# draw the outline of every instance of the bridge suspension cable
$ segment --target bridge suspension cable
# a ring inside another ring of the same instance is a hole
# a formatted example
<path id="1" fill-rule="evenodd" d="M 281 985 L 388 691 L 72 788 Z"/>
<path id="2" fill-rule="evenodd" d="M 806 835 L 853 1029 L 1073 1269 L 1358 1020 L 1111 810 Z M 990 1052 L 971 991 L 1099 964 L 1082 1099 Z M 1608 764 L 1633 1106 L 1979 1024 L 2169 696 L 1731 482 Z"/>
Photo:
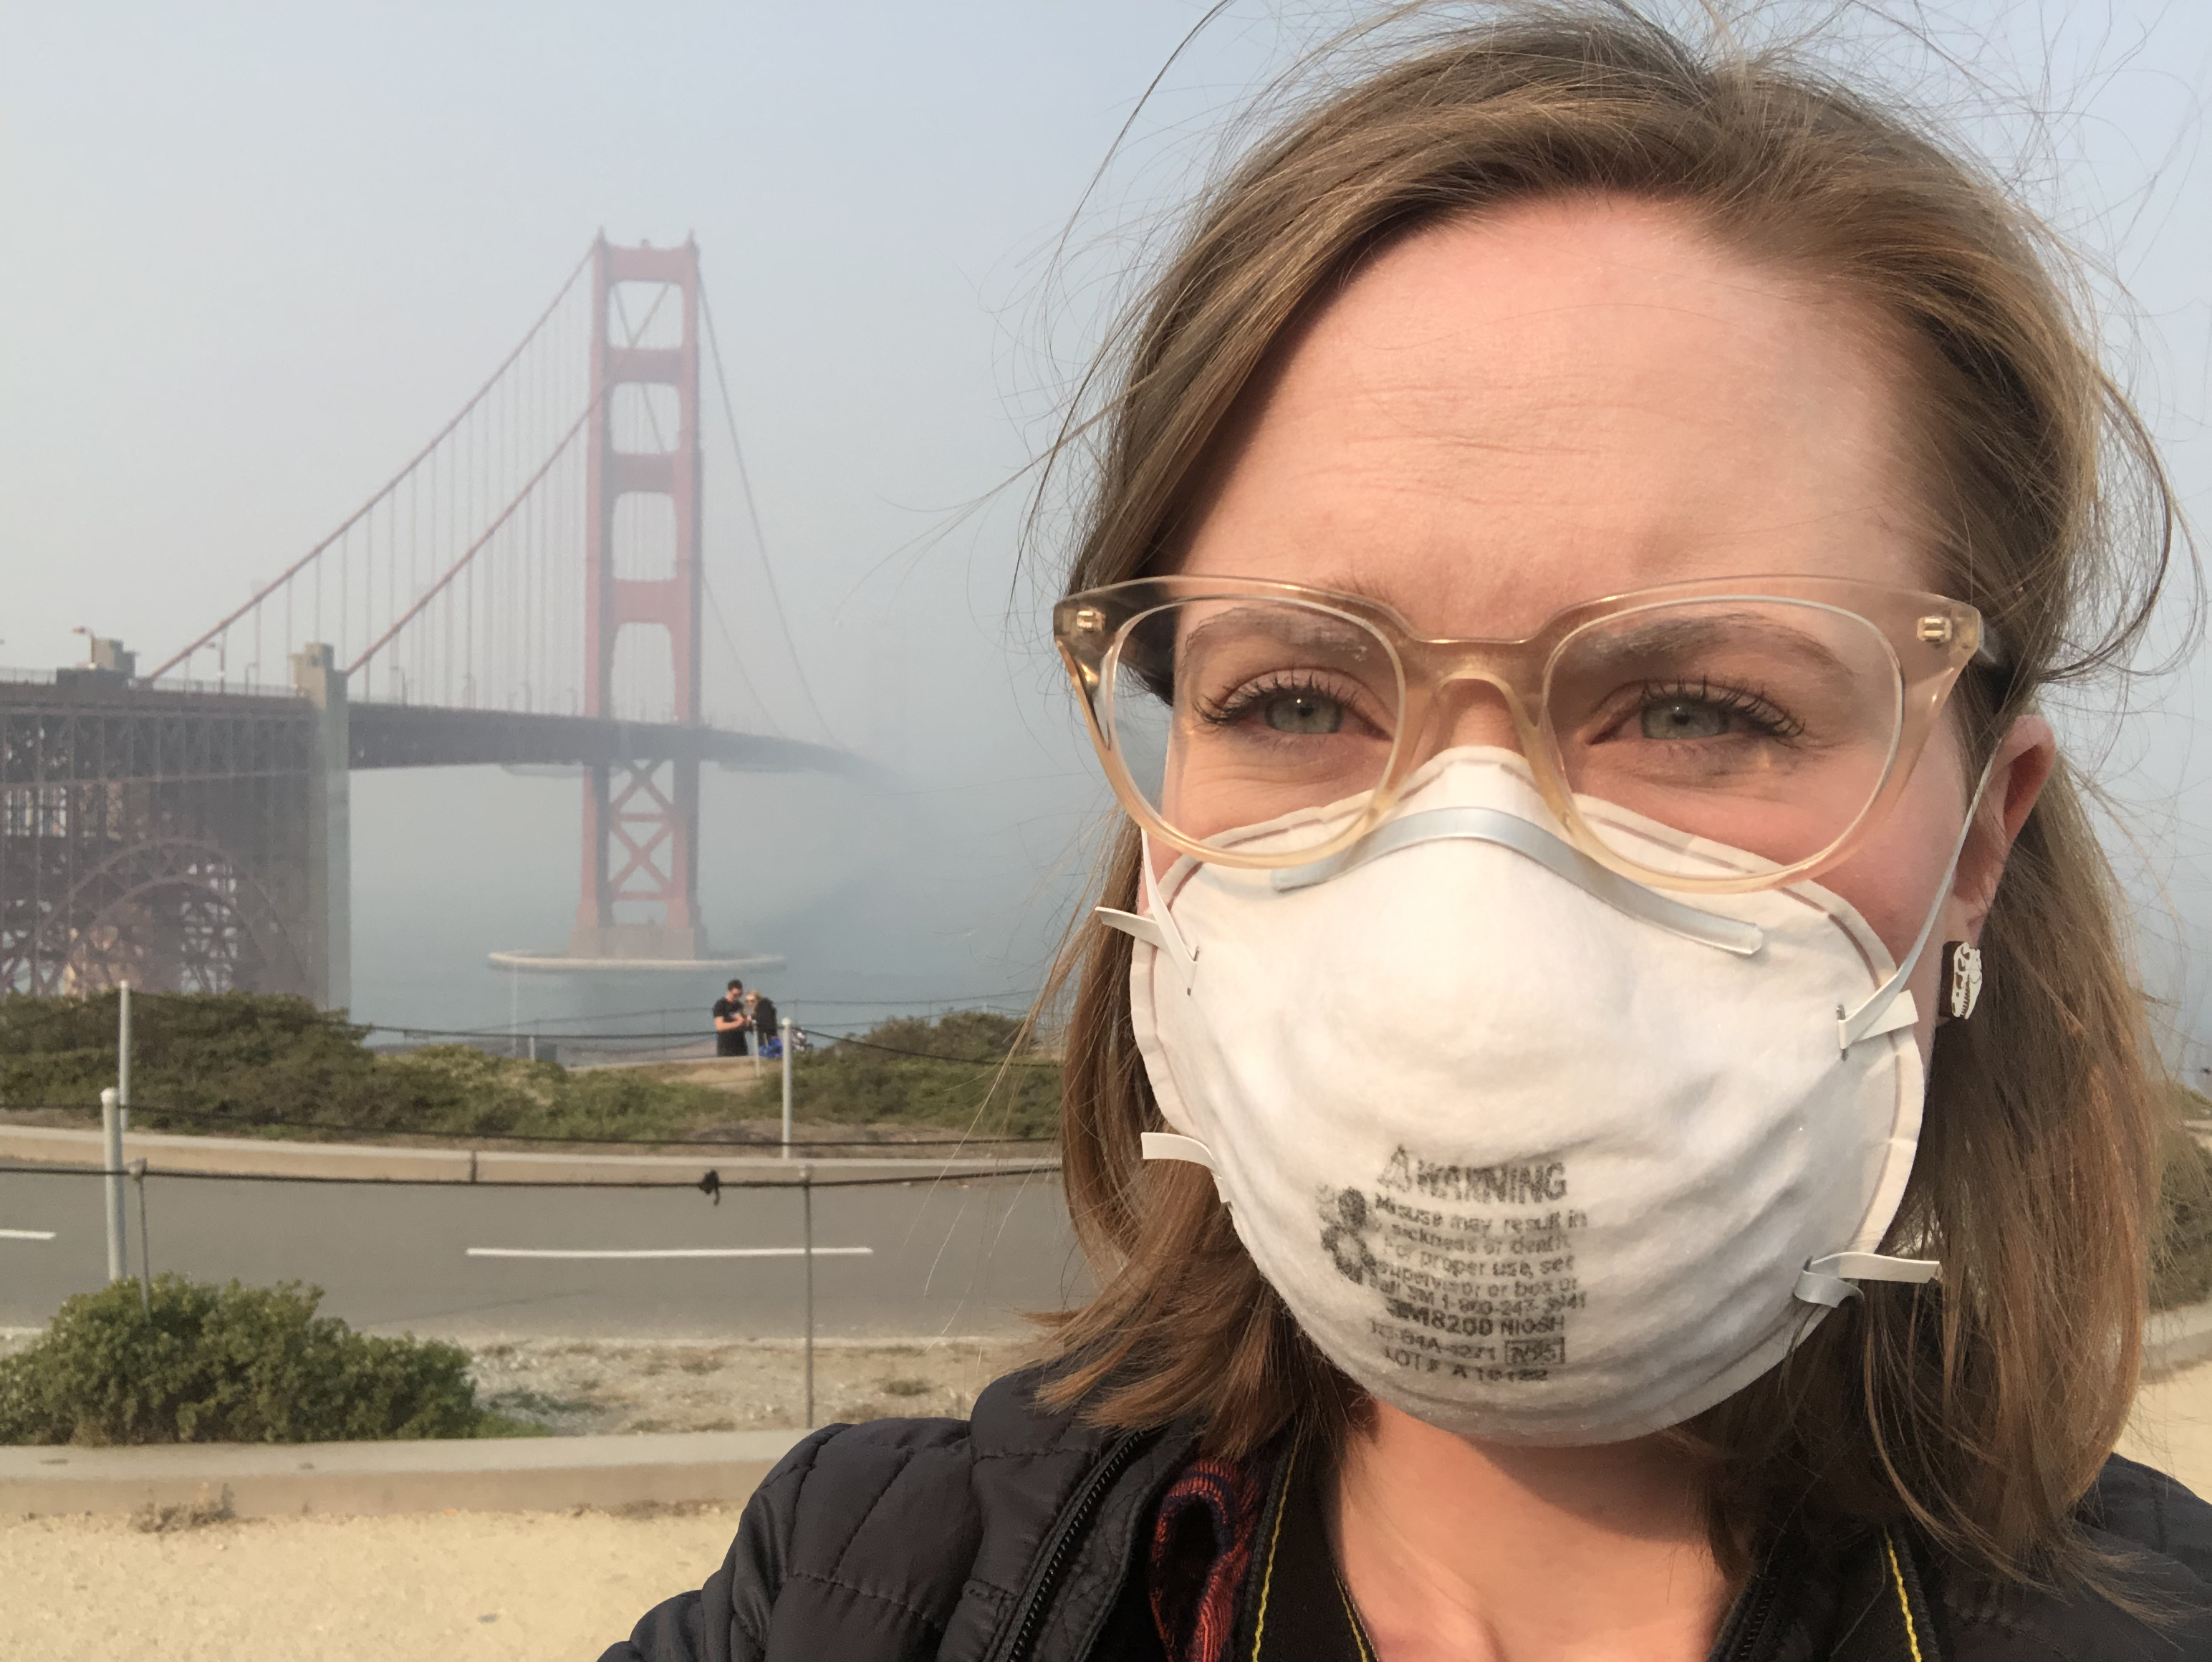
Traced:
<path id="1" fill-rule="evenodd" d="M 415 455 L 337 527 L 236 609 L 153 671 L 148 679 L 159 679 L 223 639 L 230 630 L 316 563 L 329 551 L 370 518 L 378 508 L 387 505 L 466 423 L 490 398 L 577 291 L 592 258 L 589 250 L 568 275 L 556 294 L 513 350 L 455 414 Z"/>
<path id="2" fill-rule="evenodd" d="M 765 590 L 795 680 L 823 740 L 833 744 L 836 741 L 815 697 L 794 642 L 774 576 L 757 500 L 744 456 L 741 440 L 708 293 L 702 278 L 700 287 L 700 311 L 718 389 L 720 406 Z M 712 606 L 733 660 L 741 661 L 717 603 Z"/>
<path id="3" fill-rule="evenodd" d="M 578 441 L 592 414 L 592 253 L 587 251 L 514 348 L 438 432 L 333 530 L 153 672 L 150 679 L 187 676 L 247 691 L 289 685 L 290 656 L 311 642 L 327 643 L 349 675 L 351 699 L 555 714 L 581 714 L 586 704 L 586 481 L 590 447 Z M 744 651 L 710 584 L 707 598 L 726 654 L 737 707 L 701 711 L 710 724 L 783 734 L 757 671 L 764 648 L 780 686 L 834 744 L 795 644 L 765 546 L 718 338 L 702 290 L 699 303 L 757 567 L 740 586 L 753 592 L 738 615 L 772 624 L 775 648 L 749 629 Z M 608 714 L 641 722 L 675 720 L 667 661 L 654 642 L 623 632 L 606 687 Z M 613 450 L 627 455 L 668 453 L 673 388 L 619 383 L 606 389 L 605 429 Z M 665 352 L 675 285 L 640 280 L 611 286 L 612 339 L 627 354 Z M 616 581 L 653 579 L 659 501 L 628 496 L 615 500 L 612 539 Z M 625 288 L 652 291 L 635 310 Z"/>

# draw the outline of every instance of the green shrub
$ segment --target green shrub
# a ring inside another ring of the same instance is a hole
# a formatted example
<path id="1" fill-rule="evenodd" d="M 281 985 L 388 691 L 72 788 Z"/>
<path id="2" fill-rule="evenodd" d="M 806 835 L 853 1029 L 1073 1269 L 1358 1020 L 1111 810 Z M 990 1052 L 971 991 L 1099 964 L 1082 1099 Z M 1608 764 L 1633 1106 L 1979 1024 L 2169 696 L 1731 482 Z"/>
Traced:
<path id="1" fill-rule="evenodd" d="M 945 1126 L 982 1136 L 1051 1137 L 1057 1135 L 1061 1093 L 1060 1068 L 1024 1042 L 1020 1021 L 987 1011 L 959 1011 L 938 1019 L 899 1018 L 879 1024 L 854 1043 L 795 1058 L 793 1089 L 794 1117 L 814 1123 L 868 1123 L 902 1122 Z"/>
<path id="2" fill-rule="evenodd" d="M 512 1429 L 487 1420 L 477 1403 L 465 1353 L 448 1342 L 359 1335 L 337 1318 L 315 1315 L 322 1292 L 294 1282 L 267 1288 L 217 1286 L 167 1274 L 154 1280 L 147 1313 L 134 1281 L 67 1300 L 44 1335 L 27 1349 L 0 1361 L 0 1444 L 132 1444 L 216 1441 L 287 1442 L 470 1436 Z"/>
<path id="3" fill-rule="evenodd" d="M 368 1031 L 295 996 L 233 994 L 142 995 L 134 1002 L 133 1122 L 143 1129 L 313 1138 L 347 1126 L 368 1133 L 643 1139 L 684 1137 L 739 1117 L 776 1114 L 773 1075 L 751 1098 L 635 1068 L 572 1071 L 453 1044 L 378 1055 L 362 1044 Z M 1059 1071 L 1021 1044 L 1021 1023 L 995 1012 L 960 1011 L 935 1020 L 910 1017 L 884 1022 L 862 1038 L 882 1049 L 842 1047 L 797 1058 L 794 1105 L 807 1121 L 855 1124 L 905 1122 L 963 1129 L 985 1135 L 1051 1135 L 1057 1130 Z M 69 1106 L 94 1117 L 100 1089 L 114 1080 L 117 996 L 112 993 L 79 998 L 0 998 L 0 1107 Z"/>
<path id="4" fill-rule="evenodd" d="M 2160 1191 L 2160 1211 L 2154 1253 L 2150 1304 L 2154 1310 L 2169 1308 L 2212 1299 L 2212 1158 L 2187 1131 L 2177 1129 L 2169 1143 Z M 2199 1098 L 2184 1111 L 2191 1117 L 2204 1117 L 2212 1106 Z"/>
<path id="5" fill-rule="evenodd" d="M 134 1002 L 133 1122 L 143 1129 L 193 1132 L 259 1131 L 268 1135 L 313 1137 L 325 1127 L 361 1127 L 371 1131 L 636 1138 L 678 1135 L 728 1117 L 729 1094 L 682 1081 L 649 1078 L 625 1069 L 574 1074 L 553 1063 L 496 1056 L 467 1045 L 438 1045 L 392 1056 L 369 1051 L 362 1042 L 370 1031 L 298 997 L 228 992 L 222 995 L 143 995 Z M 71 1106 L 95 1115 L 100 1089 L 114 1081 L 117 995 L 0 1000 L 0 1107 Z M 276 1119 L 306 1123 L 291 1128 L 262 1124 Z"/>

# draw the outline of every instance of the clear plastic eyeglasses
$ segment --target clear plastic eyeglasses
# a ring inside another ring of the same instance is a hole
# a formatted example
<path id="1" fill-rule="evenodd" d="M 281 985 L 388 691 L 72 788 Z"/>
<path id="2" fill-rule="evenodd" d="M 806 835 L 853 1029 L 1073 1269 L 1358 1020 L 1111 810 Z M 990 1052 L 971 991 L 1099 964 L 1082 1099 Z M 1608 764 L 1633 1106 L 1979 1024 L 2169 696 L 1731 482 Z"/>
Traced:
<path id="1" fill-rule="evenodd" d="M 1121 801 L 1152 836 L 1200 859 L 1254 868 L 1298 865 L 1345 849 L 1389 815 L 1407 778 L 1442 747 L 1470 701 L 1501 702 L 1539 788 L 1571 842 L 1611 869 L 1660 888 L 1721 892 L 1777 886 L 1838 861 L 1887 812 L 1911 773 L 1960 673 L 1984 646 L 1978 610 L 1939 595 L 1847 580 L 1783 575 L 1701 581 L 1639 590 L 1567 607 L 1525 640 L 1422 639 L 1391 608 L 1362 598 L 1261 580 L 1169 575 L 1115 584 L 1068 596 L 1054 608 L 1054 636 L 1083 701 L 1093 741 Z M 1583 803 L 1609 803 L 1677 831 L 1749 850 L 1775 863 L 1755 876 L 1690 876 L 1639 861 L 1650 846 Z M 1224 845 L 1225 834 L 1330 804 L 1344 811 L 1310 818 L 1310 842 L 1273 837 L 1264 852 Z"/>

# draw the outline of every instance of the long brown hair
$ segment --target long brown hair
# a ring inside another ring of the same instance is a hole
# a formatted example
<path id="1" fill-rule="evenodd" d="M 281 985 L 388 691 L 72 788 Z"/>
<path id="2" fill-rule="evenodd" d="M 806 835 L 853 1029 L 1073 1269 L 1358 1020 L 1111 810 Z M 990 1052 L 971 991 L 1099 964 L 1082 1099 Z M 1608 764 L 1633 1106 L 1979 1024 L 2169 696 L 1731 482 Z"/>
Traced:
<path id="1" fill-rule="evenodd" d="M 1237 399 L 1296 321 L 1379 247 L 1426 225 L 1531 198 L 1607 192 L 1676 204 L 1727 245 L 1868 302 L 1903 347 L 1943 587 L 1983 609 L 2002 648 L 2002 668 L 1971 678 L 1954 705 L 1977 759 L 2043 687 L 2119 662 L 2142 629 L 2174 545 L 2176 519 L 2153 450 L 2054 273 L 2067 270 L 2039 225 L 1980 170 L 1898 113 L 1780 56 L 1692 46 L 1619 5 L 1504 7 L 1488 24 L 1449 31 L 1314 100 L 1256 145 L 1206 196 L 1094 385 L 1105 389 L 1085 434 L 1093 466 L 1071 591 L 1163 569 Z M 1919 1156 L 1893 1236 L 1944 1261 L 1941 1289 L 1870 1285 L 1777 1370 L 1674 1434 L 1705 1455 L 1714 1548 L 1731 1568 L 1784 1517 L 1821 1534 L 1909 1519 L 1962 1565 L 1997 1580 L 2080 1574 L 2092 1566 L 2069 1515 L 2121 1430 L 2136 1385 L 2162 1122 L 2110 870 L 2063 761 L 2019 836 L 1984 934 L 1990 990 L 1974 1020 L 1938 1030 Z M 1359 1393 L 1314 1351 L 1243 1250 L 1204 1172 L 1139 1160 L 1139 1133 L 1161 1126 L 1129 1026 L 1129 940 L 1091 923 L 1073 933 L 1054 982 L 1067 1013 L 1064 1167 L 1074 1220 L 1103 1290 L 1055 1328 L 1056 1394 L 1108 1423 L 1142 1427 L 1197 1414 L 1214 1449 L 1237 1455 L 1286 1431 L 1337 1442 L 1358 1422 Z M 1137 850 L 1126 827 L 1103 874 L 1106 904 L 1134 905 Z"/>

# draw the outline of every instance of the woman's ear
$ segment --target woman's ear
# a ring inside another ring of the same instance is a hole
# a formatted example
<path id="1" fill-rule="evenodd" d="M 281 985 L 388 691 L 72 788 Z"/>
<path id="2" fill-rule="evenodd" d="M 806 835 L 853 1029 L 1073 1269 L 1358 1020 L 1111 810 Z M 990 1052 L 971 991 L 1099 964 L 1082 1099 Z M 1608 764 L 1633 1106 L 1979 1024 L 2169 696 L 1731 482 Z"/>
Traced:
<path id="1" fill-rule="evenodd" d="M 1996 748 L 1978 816 L 1978 824 L 1961 859 L 1954 886 L 1954 900 L 1963 911 L 1964 940 L 1976 942 L 1996 895 L 2011 849 L 2057 761 L 2056 736 L 2048 721 L 2036 715 L 2017 718 Z"/>

